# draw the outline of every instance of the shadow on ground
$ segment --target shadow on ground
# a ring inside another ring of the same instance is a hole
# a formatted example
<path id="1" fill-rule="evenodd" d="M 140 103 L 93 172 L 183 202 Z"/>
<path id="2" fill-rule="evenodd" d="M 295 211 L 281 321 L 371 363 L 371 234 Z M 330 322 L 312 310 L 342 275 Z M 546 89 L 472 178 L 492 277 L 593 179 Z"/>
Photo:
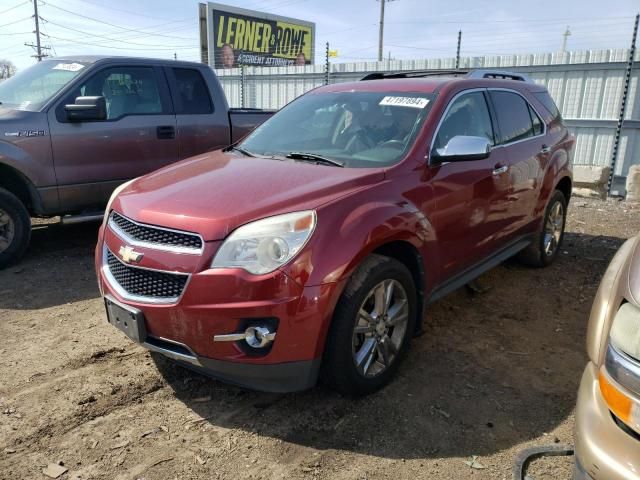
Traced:
<path id="1" fill-rule="evenodd" d="M 22 261 L 17 264 L 0 271 L 0 309 L 39 309 L 98 297 L 99 293 L 93 260 L 93 254 L 97 240 L 97 235 L 100 224 L 94 222 L 74 225 L 50 224 L 34 225 L 30 247 Z"/>
<path id="2" fill-rule="evenodd" d="M 264 394 L 228 386 L 188 371 L 157 355 L 152 356 L 178 398 L 213 425 L 234 428 L 317 449 L 338 449 L 390 458 L 412 458 L 487 455 L 538 437 L 554 428 L 572 413 L 580 377 L 586 361 L 584 342 L 591 301 L 607 264 L 623 240 L 618 238 L 567 233 L 561 254 L 556 263 L 547 269 L 529 269 L 512 260 L 484 275 L 479 281 L 488 291 L 483 294 L 472 294 L 463 289 L 430 306 L 425 321 L 426 335 L 415 339 L 398 378 L 384 390 L 366 398 L 354 399 L 344 398 L 322 386 L 307 392 L 286 395 Z"/>

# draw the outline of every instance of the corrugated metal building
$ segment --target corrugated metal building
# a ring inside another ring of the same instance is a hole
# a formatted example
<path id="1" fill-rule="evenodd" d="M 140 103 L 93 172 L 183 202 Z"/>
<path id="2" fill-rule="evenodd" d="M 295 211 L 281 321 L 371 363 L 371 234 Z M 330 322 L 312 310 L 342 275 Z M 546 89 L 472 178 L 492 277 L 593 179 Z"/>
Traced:
<path id="1" fill-rule="evenodd" d="M 528 74 L 533 80 L 546 86 L 561 110 L 568 126 L 577 138 L 575 164 L 588 165 L 609 165 L 612 158 L 615 133 L 623 95 L 626 68 L 629 52 L 625 49 L 538 54 L 473 57 L 462 57 L 460 64 L 462 68 L 494 68 L 507 69 Z M 309 90 L 325 83 L 325 65 L 312 65 L 301 67 L 261 68 L 246 67 L 244 73 L 244 88 L 241 87 L 241 69 L 217 70 L 232 107 L 279 108 Z M 638 88 L 640 79 L 640 53 L 637 51 L 630 82 L 624 127 L 622 133 L 616 170 L 616 189 L 621 190 L 630 165 L 640 164 L 640 97 Z M 337 63 L 330 65 L 329 81 L 333 83 L 357 80 L 369 73 L 376 71 L 439 69 L 452 69 L 455 65 L 455 58 L 371 62 Z"/>

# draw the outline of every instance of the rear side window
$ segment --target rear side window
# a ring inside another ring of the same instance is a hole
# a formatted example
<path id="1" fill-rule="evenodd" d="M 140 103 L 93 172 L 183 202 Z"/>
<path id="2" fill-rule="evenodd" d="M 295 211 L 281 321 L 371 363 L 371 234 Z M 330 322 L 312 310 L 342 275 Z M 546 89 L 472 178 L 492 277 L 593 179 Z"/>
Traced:
<path id="1" fill-rule="evenodd" d="M 515 93 L 504 91 L 491 91 L 491 95 L 498 119 L 501 136 L 500 143 L 509 143 L 529 138 L 534 136 L 534 127 L 528 104 L 521 96 Z"/>
<path id="2" fill-rule="evenodd" d="M 176 107 L 176 113 L 181 114 L 207 114 L 213 112 L 213 107 L 207 86 L 199 71 L 194 69 L 182 68 L 173 68 L 179 96 L 179 103 Z"/>
<path id="3" fill-rule="evenodd" d="M 545 108 L 552 116 L 552 121 L 561 119 L 561 115 L 557 106 L 552 98 L 548 92 L 544 91 L 545 92 L 537 92 L 533 94 L 536 98 Z"/>
<path id="4" fill-rule="evenodd" d="M 434 145 L 435 150 L 443 149 L 452 138 L 456 136 L 474 136 L 487 138 L 492 145 L 494 144 L 494 135 L 490 116 L 485 98 L 483 92 L 471 92 L 460 96 L 452 103 L 447 112 L 438 131 Z"/>
<path id="5" fill-rule="evenodd" d="M 529 110 L 529 112 L 533 123 L 533 127 L 534 135 L 538 135 L 542 134 L 544 130 L 542 121 L 538 115 L 533 108 L 529 105 L 528 104 Z"/>

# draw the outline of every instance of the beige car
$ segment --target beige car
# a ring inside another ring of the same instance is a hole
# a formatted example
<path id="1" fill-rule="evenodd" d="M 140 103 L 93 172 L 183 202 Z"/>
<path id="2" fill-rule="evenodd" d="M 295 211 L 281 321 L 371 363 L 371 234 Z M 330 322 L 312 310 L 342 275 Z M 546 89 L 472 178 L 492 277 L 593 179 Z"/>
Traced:
<path id="1" fill-rule="evenodd" d="M 640 480 L 640 234 L 625 243 L 612 260 L 601 283 L 592 308 L 587 335 L 587 349 L 590 360 L 583 374 L 579 391 L 576 414 L 575 448 L 576 460 L 575 479 L 612 480 Z"/>

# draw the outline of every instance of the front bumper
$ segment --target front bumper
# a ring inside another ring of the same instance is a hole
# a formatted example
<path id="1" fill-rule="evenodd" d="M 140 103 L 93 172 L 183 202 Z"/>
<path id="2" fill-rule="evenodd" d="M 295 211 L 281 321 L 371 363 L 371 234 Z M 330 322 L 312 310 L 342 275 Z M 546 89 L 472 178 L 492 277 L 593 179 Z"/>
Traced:
<path id="1" fill-rule="evenodd" d="M 333 283 L 316 286 L 301 286 L 281 271 L 259 276 L 252 275 L 241 269 L 212 269 L 208 268 L 220 242 L 207 242 L 201 256 L 176 254 L 135 248 L 144 252 L 144 259 L 140 266 L 168 271 L 192 272 L 181 296 L 173 303 L 147 303 L 123 297 L 122 292 L 103 268 L 104 248 L 116 253 L 122 242 L 108 228 L 101 232 L 95 258 L 101 292 L 117 302 L 142 311 L 146 333 L 143 346 L 173 359 L 190 368 L 226 382 L 254 389 L 275 392 L 287 392 L 308 389 L 316 383 L 326 335 L 334 307 L 343 283 Z M 248 323 L 263 320 L 277 322 L 276 337 L 270 349 L 261 355 L 246 348 L 239 342 L 213 342 L 214 336 L 242 332 Z"/>
<path id="2" fill-rule="evenodd" d="M 640 441 L 624 431 L 615 423 L 600 391 L 596 366 L 590 362 L 587 366 L 583 374 L 579 390 L 576 413 L 575 430 L 576 480 L 640 480 Z"/>

